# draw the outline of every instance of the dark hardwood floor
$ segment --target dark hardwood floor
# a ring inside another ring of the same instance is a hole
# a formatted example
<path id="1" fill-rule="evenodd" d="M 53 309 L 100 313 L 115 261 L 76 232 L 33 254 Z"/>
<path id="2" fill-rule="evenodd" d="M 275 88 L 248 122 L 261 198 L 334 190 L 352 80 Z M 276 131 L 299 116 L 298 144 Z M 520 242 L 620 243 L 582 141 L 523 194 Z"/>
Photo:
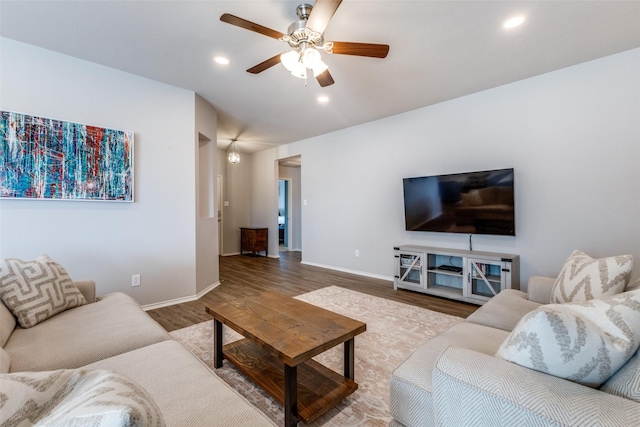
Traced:
<path id="1" fill-rule="evenodd" d="M 301 252 L 280 252 L 280 259 L 242 255 L 220 257 L 220 285 L 205 295 L 199 300 L 148 311 L 150 315 L 168 331 L 172 331 L 212 319 L 205 311 L 205 303 L 215 301 L 233 299 L 248 295 L 254 295 L 264 290 L 274 290 L 291 296 L 295 296 L 318 289 L 330 286 L 338 286 L 368 294 L 465 318 L 479 307 L 474 305 L 403 290 L 394 291 L 392 282 L 301 264 Z"/>

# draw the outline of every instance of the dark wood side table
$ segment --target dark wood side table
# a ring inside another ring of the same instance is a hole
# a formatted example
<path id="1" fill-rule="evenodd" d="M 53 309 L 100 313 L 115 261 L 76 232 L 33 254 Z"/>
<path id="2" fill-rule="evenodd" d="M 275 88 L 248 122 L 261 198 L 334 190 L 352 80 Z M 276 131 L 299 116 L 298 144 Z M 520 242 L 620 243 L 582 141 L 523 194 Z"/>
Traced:
<path id="1" fill-rule="evenodd" d="M 267 256 L 268 246 L 268 228 L 252 227 L 240 227 L 241 233 L 241 255 L 246 251 L 250 252 L 255 256 L 258 252 L 264 251 L 264 256 Z"/>

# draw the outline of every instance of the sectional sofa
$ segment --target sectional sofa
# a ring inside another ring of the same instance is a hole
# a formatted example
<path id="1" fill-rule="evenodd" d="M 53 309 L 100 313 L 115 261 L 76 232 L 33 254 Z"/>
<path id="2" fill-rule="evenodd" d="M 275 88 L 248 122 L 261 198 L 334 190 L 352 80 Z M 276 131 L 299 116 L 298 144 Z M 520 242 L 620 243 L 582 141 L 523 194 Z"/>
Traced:
<path id="1" fill-rule="evenodd" d="M 73 418 L 90 419 L 93 410 L 99 415 L 91 425 L 216 426 L 270 426 L 274 424 L 225 383 L 178 342 L 172 340 L 165 330 L 143 311 L 135 300 L 122 293 L 110 293 L 96 299 L 94 282 L 77 280 L 74 285 L 82 294 L 87 303 L 63 311 L 26 329 L 16 323 L 16 318 L 4 303 L 0 304 L 0 425 L 31 425 L 41 422 L 45 425 L 73 425 Z M 109 404 L 119 406 L 120 413 L 117 422 L 107 416 L 104 400 L 113 397 Z M 100 392 L 101 403 L 95 397 L 91 406 L 83 402 Z M 131 408 L 122 410 L 126 400 L 132 401 Z M 103 393 L 114 390 L 111 397 Z M 49 389 L 59 387 L 55 393 Z"/>
<path id="2" fill-rule="evenodd" d="M 600 387 L 590 387 L 516 364 L 495 356 L 524 318 L 534 318 L 542 307 L 548 307 L 556 278 L 531 277 L 527 292 L 504 290 L 463 321 L 421 346 L 393 372 L 390 383 L 390 407 L 393 418 L 390 427 L 445 426 L 616 426 L 624 427 L 640 425 L 640 356 L 637 351 L 620 370 Z M 634 295 L 635 301 L 639 300 L 640 290 L 631 289 L 640 285 L 640 280 L 627 287 L 627 295 Z M 637 334 L 640 321 L 637 315 L 633 320 Z M 640 313 L 640 303 L 631 310 Z"/>

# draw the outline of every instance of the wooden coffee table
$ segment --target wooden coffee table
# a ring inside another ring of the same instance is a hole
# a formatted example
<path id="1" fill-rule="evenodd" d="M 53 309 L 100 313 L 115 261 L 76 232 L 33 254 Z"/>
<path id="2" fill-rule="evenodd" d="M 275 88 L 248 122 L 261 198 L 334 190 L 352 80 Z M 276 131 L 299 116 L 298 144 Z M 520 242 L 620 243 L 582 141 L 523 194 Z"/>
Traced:
<path id="1" fill-rule="evenodd" d="M 258 295 L 231 301 L 207 304 L 206 310 L 214 319 L 214 367 L 220 368 L 224 357 L 233 364 L 244 374 L 284 406 L 286 426 L 295 426 L 299 420 L 310 423 L 356 390 L 358 386 L 354 379 L 354 337 L 366 331 L 366 324 L 276 292 L 264 292 Z M 344 376 L 337 373 L 310 358 L 344 342 Z M 246 338 L 222 346 L 222 327 L 223 323 Z"/>

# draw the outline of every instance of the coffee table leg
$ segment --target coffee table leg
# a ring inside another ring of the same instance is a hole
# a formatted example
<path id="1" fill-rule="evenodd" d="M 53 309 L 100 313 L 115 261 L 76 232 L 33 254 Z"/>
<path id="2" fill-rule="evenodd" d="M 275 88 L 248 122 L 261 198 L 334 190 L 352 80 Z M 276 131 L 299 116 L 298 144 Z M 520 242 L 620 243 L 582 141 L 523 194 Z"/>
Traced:
<path id="1" fill-rule="evenodd" d="M 354 375 L 354 338 L 344 342 L 344 377 L 349 379 L 354 380 L 355 376 Z"/>
<path id="2" fill-rule="evenodd" d="M 223 334 L 222 329 L 223 323 L 215 319 L 214 320 L 214 367 L 219 368 L 223 366 L 223 349 L 222 351 L 223 343 L 222 336 Z"/>
<path id="3" fill-rule="evenodd" d="M 285 382 L 284 386 L 285 414 L 285 427 L 293 427 L 297 426 L 298 420 L 297 390 L 297 366 L 289 366 L 285 364 L 284 366 Z"/>

